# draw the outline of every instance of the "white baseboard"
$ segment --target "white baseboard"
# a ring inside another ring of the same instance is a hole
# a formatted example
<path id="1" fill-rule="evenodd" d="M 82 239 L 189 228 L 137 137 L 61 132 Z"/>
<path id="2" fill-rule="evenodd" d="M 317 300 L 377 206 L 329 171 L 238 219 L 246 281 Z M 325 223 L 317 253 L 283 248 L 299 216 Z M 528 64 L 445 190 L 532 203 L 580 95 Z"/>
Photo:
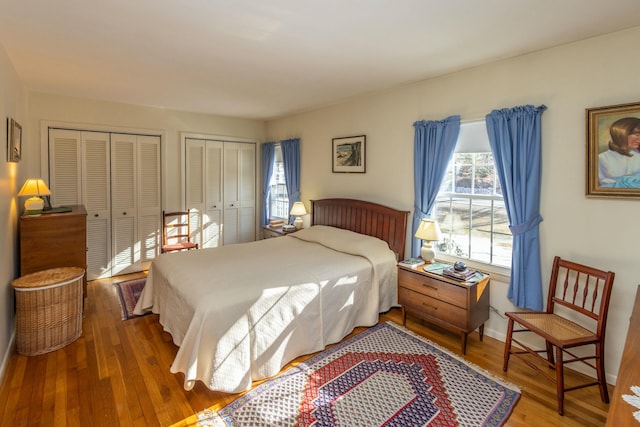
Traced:
<path id="1" fill-rule="evenodd" d="M 2 358 L 2 362 L 0 365 L 0 385 L 4 380 L 9 361 L 11 357 L 14 353 L 15 337 L 16 335 L 15 328 L 8 344 L 6 352 Z"/>

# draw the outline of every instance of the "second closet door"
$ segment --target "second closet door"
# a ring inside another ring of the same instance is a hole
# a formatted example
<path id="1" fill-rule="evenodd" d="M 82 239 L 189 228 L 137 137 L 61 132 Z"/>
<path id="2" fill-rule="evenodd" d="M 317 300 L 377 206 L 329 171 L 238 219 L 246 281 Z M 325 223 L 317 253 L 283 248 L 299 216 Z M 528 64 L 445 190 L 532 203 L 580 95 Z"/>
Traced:
<path id="1" fill-rule="evenodd" d="M 201 248 L 215 247 L 230 244 L 255 240 L 255 144 L 186 138 L 186 180 L 185 185 L 186 207 L 192 210 L 192 240 L 199 244 Z"/>
<path id="2" fill-rule="evenodd" d="M 224 243 L 227 244 L 247 242 L 255 240 L 255 145 L 246 143 L 224 142 L 223 176 L 224 230 Z"/>
<path id="3" fill-rule="evenodd" d="M 160 239 L 160 175 L 159 138 L 155 137 L 124 134 L 111 134 L 111 145 L 112 245 L 112 275 L 123 274 L 148 268 L 148 263 L 155 257 Z"/>

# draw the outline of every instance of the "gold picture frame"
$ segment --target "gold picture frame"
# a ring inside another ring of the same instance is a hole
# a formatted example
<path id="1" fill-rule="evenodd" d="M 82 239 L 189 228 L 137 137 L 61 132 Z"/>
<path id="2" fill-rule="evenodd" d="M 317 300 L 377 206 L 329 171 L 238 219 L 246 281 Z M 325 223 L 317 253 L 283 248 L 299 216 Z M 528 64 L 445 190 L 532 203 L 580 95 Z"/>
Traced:
<path id="1" fill-rule="evenodd" d="M 332 140 L 332 173 L 366 173 L 366 135 L 357 136 L 334 138 Z"/>
<path id="2" fill-rule="evenodd" d="M 586 197 L 615 198 L 640 198 L 640 141 L 640 102 L 586 109 L 587 160 L 586 169 Z"/>
<path id="3" fill-rule="evenodd" d="M 20 124 L 16 122 L 13 118 L 7 118 L 7 160 L 10 162 L 18 162 L 21 160 L 22 146 L 22 128 Z"/>

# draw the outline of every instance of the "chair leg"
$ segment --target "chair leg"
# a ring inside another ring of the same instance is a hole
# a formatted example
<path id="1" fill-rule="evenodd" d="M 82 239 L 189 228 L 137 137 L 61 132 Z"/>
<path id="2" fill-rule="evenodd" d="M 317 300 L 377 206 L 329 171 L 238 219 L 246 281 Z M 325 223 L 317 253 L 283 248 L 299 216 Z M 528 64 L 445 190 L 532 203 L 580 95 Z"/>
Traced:
<path id="1" fill-rule="evenodd" d="M 547 360 L 548 360 L 550 364 L 550 368 L 552 368 L 552 370 L 555 363 L 554 358 L 554 353 L 553 346 L 549 341 L 545 341 L 546 343 L 546 348 Z"/>
<path id="2" fill-rule="evenodd" d="M 558 406 L 558 412 L 561 416 L 564 415 L 564 380 L 563 351 L 560 347 L 556 347 L 556 358 L 555 362 L 556 376 L 557 396 Z"/>
<path id="3" fill-rule="evenodd" d="M 600 391 L 602 401 L 605 403 L 609 403 L 609 398 L 606 380 L 605 368 L 604 359 L 604 355 L 602 343 L 595 343 L 596 359 L 596 368 Z"/>
<path id="4" fill-rule="evenodd" d="M 508 325 L 505 343 L 504 357 L 503 366 L 503 371 L 506 372 L 508 368 L 509 359 L 511 351 L 512 340 L 512 336 L 514 325 L 514 320 L 510 318 L 508 321 Z"/>

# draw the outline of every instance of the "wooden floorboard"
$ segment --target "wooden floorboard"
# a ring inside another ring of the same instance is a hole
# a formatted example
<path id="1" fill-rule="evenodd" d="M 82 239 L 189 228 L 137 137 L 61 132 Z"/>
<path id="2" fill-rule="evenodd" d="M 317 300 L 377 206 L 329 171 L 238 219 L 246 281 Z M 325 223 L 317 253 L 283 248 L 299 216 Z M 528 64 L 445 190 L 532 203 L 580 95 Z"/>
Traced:
<path id="1" fill-rule="evenodd" d="M 169 369 L 178 349 L 159 323 L 157 315 L 149 315 L 126 321 L 122 320 L 119 304 L 113 283 L 140 276 L 139 274 L 89 282 L 85 309 L 82 336 L 68 347 L 43 355 L 27 357 L 13 353 L 0 389 L 0 426 L 171 426 L 186 426 L 195 420 L 195 414 L 207 408 L 219 410 L 239 396 L 209 390 L 199 382 L 191 391 L 183 390 L 183 374 L 171 374 Z M 569 392 L 565 400 L 565 416 L 559 416 L 556 411 L 555 385 L 517 360 L 511 360 L 507 374 L 502 372 L 503 342 L 487 337 L 480 343 L 478 333 L 469 336 L 466 359 L 484 369 L 519 386 L 522 390 L 522 396 L 506 426 L 602 426 L 605 422 L 609 405 L 602 403 L 596 386 Z M 458 335 L 419 321 L 409 315 L 407 328 L 460 355 L 460 339 Z M 381 321 L 401 322 L 400 310 L 394 309 L 381 317 Z M 583 376 L 570 371 L 567 376 L 567 383 L 577 383 Z M 310 356 L 302 356 L 289 365 L 294 365 Z M 359 327 L 354 333 L 364 330 Z"/>

